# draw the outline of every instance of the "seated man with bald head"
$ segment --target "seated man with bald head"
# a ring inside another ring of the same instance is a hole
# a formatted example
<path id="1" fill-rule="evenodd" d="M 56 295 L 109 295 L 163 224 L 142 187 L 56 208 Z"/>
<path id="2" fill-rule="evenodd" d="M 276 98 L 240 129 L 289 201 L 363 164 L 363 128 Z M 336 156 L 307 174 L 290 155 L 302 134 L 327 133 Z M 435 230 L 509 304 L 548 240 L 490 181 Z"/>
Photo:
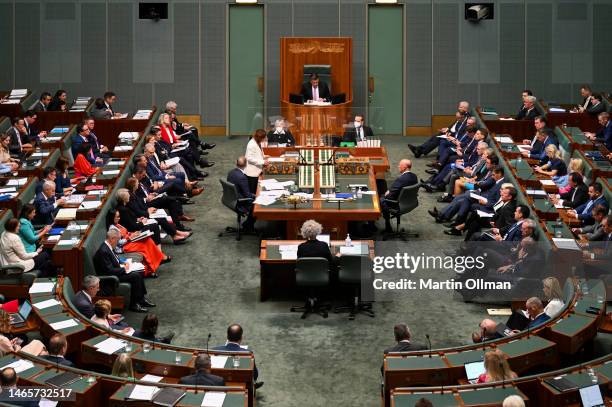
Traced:
<path id="1" fill-rule="evenodd" d="M 389 189 L 381 199 L 380 202 L 383 216 L 385 220 L 385 232 L 392 232 L 392 228 L 390 222 L 390 217 L 389 206 L 394 204 L 388 201 L 398 201 L 402 188 L 409 186 L 415 185 L 419 182 L 417 176 L 411 172 L 412 162 L 407 159 L 402 159 L 398 164 L 398 170 L 400 174 L 394 181 Z"/>
<path id="2" fill-rule="evenodd" d="M 238 192 L 238 198 L 243 199 L 247 198 L 252 200 L 249 202 L 238 203 L 238 209 L 244 213 L 248 213 L 247 219 L 243 222 L 242 226 L 245 231 L 251 231 L 254 229 L 255 219 L 253 216 L 253 202 L 256 196 L 249 190 L 248 179 L 244 171 L 246 167 L 247 163 L 245 156 L 240 156 L 236 162 L 236 167 L 229 172 L 227 176 L 227 181 L 235 185 Z"/>
<path id="3" fill-rule="evenodd" d="M 472 340 L 474 343 L 478 343 L 487 341 L 501 338 L 502 337 L 496 330 L 497 326 L 496 322 L 490 319 L 484 319 L 479 325 L 480 331 L 472 333 Z"/>
<path id="4" fill-rule="evenodd" d="M 180 378 L 179 383 L 180 384 L 210 386 L 224 386 L 225 382 L 223 378 L 211 373 L 211 360 L 209 354 L 199 354 L 196 358 L 194 363 L 195 373 L 191 375 Z"/>

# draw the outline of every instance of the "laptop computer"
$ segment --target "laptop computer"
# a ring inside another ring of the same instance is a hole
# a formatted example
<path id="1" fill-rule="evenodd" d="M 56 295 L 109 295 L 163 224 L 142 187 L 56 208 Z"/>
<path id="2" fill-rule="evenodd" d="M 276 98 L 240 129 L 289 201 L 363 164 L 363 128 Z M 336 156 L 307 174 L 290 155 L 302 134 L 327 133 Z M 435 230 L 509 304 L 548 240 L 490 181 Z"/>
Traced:
<path id="1" fill-rule="evenodd" d="M 603 399 L 599 385 L 595 384 L 590 386 L 579 389 L 580 396 L 583 407 L 597 407 L 605 405 Z"/>
<path id="2" fill-rule="evenodd" d="M 479 361 L 471 362 L 465 364 L 464 366 L 469 383 L 473 384 L 477 383 L 478 379 L 480 375 L 486 372 L 484 365 L 484 361 L 480 360 Z"/>
<path id="3" fill-rule="evenodd" d="M 16 328 L 25 326 L 28 317 L 32 309 L 31 304 L 26 299 L 21 305 L 17 313 L 10 313 L 9 315 L 11 320 L 10 322 L 11 326 L 16 327 Z"/>

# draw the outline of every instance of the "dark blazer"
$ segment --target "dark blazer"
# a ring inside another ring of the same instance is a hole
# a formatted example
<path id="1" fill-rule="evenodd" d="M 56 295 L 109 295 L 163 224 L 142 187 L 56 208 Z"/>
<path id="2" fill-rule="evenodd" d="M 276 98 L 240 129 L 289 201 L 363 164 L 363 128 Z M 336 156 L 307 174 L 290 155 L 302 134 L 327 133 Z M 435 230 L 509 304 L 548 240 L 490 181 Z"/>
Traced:
<path id="1" fill-rule="evenodd" d="M 120 266 L 120 264 L 115 255 L 107 245 L 104 241 L 96 252 L 94 256 L 94 263 L 97 276 L 98 275 L 114 275 L 118 277 L 125 274 L 125 269 Z"/>
<path id="2" fill-rule="evenodd" d="M 589 199 L 588 193 L 588 189 L 587 185 L 583 183 L 573 188 L 569 191 L 559 195 L 564 202 L 563 203 L 566 207 L 576 208 L 587 202 Z"/>
<path id="3" fill-rule="evenodd" d="M 118 204 L 116 208 L 120 215 L 121 225 L 123 226 L 130 232 L 138 231 L 142 229 L 142 225 L 136 220 L 141 216 L 139 216 L 131 210 L 129 206 L 121 204 Z"/>
<path id="4" fill-rule="evenodd" d="M 34 106 L 32 109 L 32 110 L 36 112 L 47 111 L 47 107 L 39 100 Z"/>
<path id="5" fill-rule="evenodd" d="M 592 105 L 588 107 L 587 106 L 586 112 L 593 115 L 597 115 L 605 111 L 605 106 L 603 102 L 600 102 L 596 105 Z"/>
<path id="6" fill-rule="evenodd" d="M 227 177 L 227 181 L 235 185 L 237 189 L 240 198 L 250 198 L 255 199 L 255 194 L 251 193 L 249 189 L 247 176 L 238 168 L 234 168 L 228 173 Z"/>
<path id="7" fill-rule="evenodd" d="M 517 222 L 506 227 L 504 230 L 500 229 L 500 233 L 502 234 L 504 242 L 505 241 L 519 242 L 522 238 L 522 234 L 521 225 Z"/>
<path id="8" fill-rule="evenodd" d="M 319 89 L 319 98 L 329 100 L 331 99 L 331 95 L 327 84 L 320 79 L 318 87 Z M 300 92 L 303 97 L 305 101 L 312 100 L 313 97 L 312 92 L 312 85 L 308 82 L 303 84 Z"/>
<path id="9" fill-rule="evenodd" d="M 71 137 L 71 151 L 74 158 L 76 158 L 78 152 L 80 147 L 86 141 L 78 134 L 76 134 Z"/>
<path id="10" fill-rule="evenodd" d="M 224 386 L 225 382 L 223 378 L 219 376 L 201 372 L 192 375 L 181 377 L 178 384 L 194 385 L 211 386 Z"/>
<path id="11" fill-rule="evenodd" d="M 597 131 L 596 136 L 597 139 L 603 142 L 608 150 L 612 151 L 612 120 L 609 120 L 606 126 L 601 129 Z"/>
<path id="12" fill-rule="evenodd" d="M 579 206 L 574 209 L 578 215 L 578 219 L 582 221 L 584 225 L 589 225 L 595 222 L 592 216 L 592 209 L 598 205 L 602 205 L 607 208 L 609 207 L 605 196 L 602 195 L 599 197 L 589 205 L 590 200 Z M 583 215 L 582 212 L 588 208 L 588 210 Z"/>
<path id="13" fill-rule="evenodd" d="M 542 313 L 535 319 L 531 321 L 530 322 L 528 325 L 529 328 L 533 328 L 545 322 L 550 319 L 550 315 L 549 317 L 546 313 Z"/>
<path id="14" fill-rule="evenodd" d="M 358 140 L 357 133 L 357 129 L 354 127 L 349 127 L 345 132 L 342 139 L 343 142 L 351 142 L 356 143 Z M 373 138 L 374 136 L 372 129 L 368 126 L 363 125 L 363 134 L 366 140 L 370 138 Z"/>
<path id="15" fill-rule="evenodd" d="M 267 135 L 268 141 L 268 143 L 274 143 L 291 145 L 295 145 L 296 143 L 295 139 L 289 130 L 285 130 L 283 134 L 275 134 L 274 131 L 269 131 Z"/>
<path id="16" fill-rule="evenodd" d="M 487 198 L 488 202 L 486 206 L 492 208 L 495 203 L 499 200 L 501 187 L 504 182 L 504 177 L 502 179 L 494 183 L 490 188 L 485 191 L 481 191 L 481 196 Z"/>
<path id="17" fill-rule="evenodd" d="M 72 302 L 81 314 L 90 319 L 94 314 L 94 305 L 85 294 L 82 290 L 77 292 L 74 297 Z"/>
<path id="18" fill-rule="evenodd" d="M 36 195 L 36 197 L 34 201 L 34 205 L 36 210 L 36 213 L 33 224 L 43 224 L 47 225 L 52 224 L 57 213 L 60 209 L 54 207 L 55 197 L 48 198 L 41 192 Z"/>
<path id="19" fill-rule="evenodd" d="M 334 260 L 328 245 L 324 242 L 314 239 L 316 240 L 308 240 L 298 246 L 297 256 L 298 258 L 307 257 L 319 257 L 326 258 L 331 266 Z"/>
<path id="20" fill-rule="evenodd" d="M 516 209 L 516 200 L 514 199 L 505 204 L 499 211 L 495 212 L 493 219 L 497 228 L 503 230 L 510 227 L 514 222 L 514 213 Z"/>
<path id="21" fill-rule="evenodd" d="M 385 354 L 392 352 L 406 352 L 424 350 L 429 349 L 425 345 L 417 343 L 409 342 L 399 342 L 391 347 L 384 350 Z"/>
<path id="22" fill-rule="evenodd" d="M 147 204 L 143 201 L 142 193 L 139 194 L 140 188 L 134 193 L 130 194 L 130 199 L 127 205 L 131 212 L 137 217 L 148 217 L 148 208 Z M 121 219 L 123 220 L 123 215 Z"/>
<path id="23" fill-rule="evenodd" d="M 146 171 L 148 176 L 154 181 L 161 181 L 166 179 L 166 173 L 161 168 L 158 164 L 153 155 L 147 159 L 147 164 Z"/>
<path id="24" fill-rule="evenodd" d="M 416 175 L 409 171 L 402 174 L 395 179 L 388 191 L 390 192 L 383 198 L 390 200 L 398 200 L 401 189 L 407 186 L 415 185 L 418 183 L 418 179 Z"/>
<path id="25" fill-rule="evenodd" d="M 540 115 L 539 114 L 535 106 L 528 110 L 522 108 L 516 118 L 516 120 L 534 120 L 536 116 Z"/>
<path id="26" fill-rule="evenodd" d="M 54 364 L 57 364 L 70 367 L 74 367 L 74 364 L 70 361 L 64 358 L 55 356 L 47 355 L 45 355 L 40 357 L 51 362 Z"/>
<path id="27" fill-rule="evenodd" d="M 91 109 L 91 116 L 96 119 L 111 119 L 113 115 L 112 113 L 105 108 L 103 109 L 99 109 L 95 107 Z"/>
<path id="28" fill-rule="evenodd" d="M 5 132 L 10 138 L 10 143 L 8 147 L 11 154 L 20 154 L 22 151 L 21 145 L 24 144 L 24 141 L 20 133 L 15 127 L 11 127 Z M 20 143 L 21 140 L 21 144 Z"/>
<path id="29" fill-rule="evenodd" d="M 218 346 L 213 348 L 213 350 L 227 351 L 236 352 L 253 352 L 250 350 L 246 350 L 242 348 L 238 345 L 234 343 L 226 343 L 228 344 Z M 254 380 L 257 381 L 258 375 L 258 370 L 256 364 L 254 364 Z"/>

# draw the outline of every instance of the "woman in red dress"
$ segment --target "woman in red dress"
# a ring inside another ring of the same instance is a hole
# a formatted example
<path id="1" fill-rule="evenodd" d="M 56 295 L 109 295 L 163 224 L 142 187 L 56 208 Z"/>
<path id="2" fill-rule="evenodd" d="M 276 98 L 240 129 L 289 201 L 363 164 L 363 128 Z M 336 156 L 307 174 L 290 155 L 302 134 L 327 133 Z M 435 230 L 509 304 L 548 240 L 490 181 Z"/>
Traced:
<path id="1" fill-rule="evenodd" d="M 143 265 L 145 266 L 144 277 L 149 277 L 154 278 L 158 277 L 156 271 L 160 264 L 169 262 L 171 258 L 165 255 L 159 247 L 155 243 L 150 236 L 136 241 L 130 241 L 146 231 L 140 232 L 130 232 L 120 224 L 120 215 L 119 211 L 113 209 L 108 212 L 107 219 L 107 224 L 109 229 L 113 228 L 119 231 L 121 238 L 118 245 L 125 253 L 133 252 L 137 252 L 143 255 Z"/>
<path id="2" fill-rule="evenodd" d="M 90 155 L 92 148 L 91 144 L 87 143 L 83 143 L 78 150 L 77 156 L 75 159 L 73 167 L 75 172 L 75 177 L 89 177 L 95 174 L 97 170 L 95 167 L 93 167 L 86 157 Z"/>

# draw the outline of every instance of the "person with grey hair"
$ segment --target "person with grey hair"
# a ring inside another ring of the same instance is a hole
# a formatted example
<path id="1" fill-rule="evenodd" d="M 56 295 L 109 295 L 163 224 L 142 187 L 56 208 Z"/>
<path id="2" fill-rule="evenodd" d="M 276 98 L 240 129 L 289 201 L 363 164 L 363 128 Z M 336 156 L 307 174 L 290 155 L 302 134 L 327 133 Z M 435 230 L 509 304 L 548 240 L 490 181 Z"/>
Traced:
<path id="1" fill-rule="evenodd" d="M 510 395 L 503 400 L 502 407 L 525 407 L 525 403 L 523 399 L 520 396 L 516 395 Z"/>
<path id="2" fill-rule="evenodd" d="M 516 117 L 516 120 L 534 120 L 537 115 L 538 117 L 538 112 L 536 108 L 535 109 L 535 104 L 537 100 L 535 96 L 530 95 L 523 98 L 523 107 L 519 113 Z"/>
<path id="3" fill-rule="evenodd" d="M 598 114 L 598 122 L 603 127 L 595 133 L 585 132 L 585 135 L 592 141 L 596 141 L 603 142 L 608 150 L 612 152 L 612 122 L 610 119 L 610 114 L 604 111 Z"/>
<path id="4" fill-rule="evenodd" d="M 36 212 L 33 222 L 35 224 L 43 225 L 41 224 L 49 225 L 53 223 L 59 209 L 65 204 L 65 200 L 63 197 L 58 199 L 55 194 L 56 186 L 54 182 L 50 181 L 45 181 L 42 187 L 42 191 L 37 194 L 34 200 L 34 204 Z"/>
<path id="5" fill-rule="evenodd" d="M 197 127 L 194 126 L 188 123 L 182 123 L 178 120 L 177 115 L 177 103 L 174 101 L 170 101 L 166 103 L 166 113 L 170 115 L 172 126 L 177 134 L 185 134 L 190 143 L 196 146 L 198 146 L 203 150 L 212 149 L 217 145 L 203 142 L 199 136 Z M 212 162 L 209 166 L 215 165 Z"/>
<path id="6" fill-rule="evenodd" d="M 97 275 L 113 275 L 117 277 L 119 281 L 129 283 L 131 287 L 131 291 L 130 310 L 137 312 L 148 312 L 147 308 L 156 306 L 146 296 L 147 291 L 142 273 L 129 270 L 130 265 L 126 263 L 120 263 L 119 259 L 114 251 L 120 238 L 119 232 L 115 229 L 110 229 L 106 234 L 105 240 L 95 254 L 93 259 Z M 108 295 L 112 293 L 104 293 Z"/>
<path id="7" fill-rule="evenodd" d="M 194 374 L 187 376 L 181 377 L 178 384 L 183 384 L 199 386 L 199 385 L 206 386 L 224 386 L 225 382 L 223 378 L 217 375 L 211 374 L 211 360 L 209 355 L 205 353 L 197 354 L 194 364 Z"/>
<path id="8" fill-rule="evenodd" d="M 270 130 L 267 134 L 268 141 L 268 145 L 273 144 L 284 144 L 288 146 L 292 146 L 296 144 L 295 139 L 288 128 L 286 121 L 283 119 L 276 119 L 274 129 Z"/>
<path id="9" fill-rule="evenodd" d="M 550 316 L 545 313 L 543 304 L 540 298 L 536 297 L 530 297 L 526 302 L 526 309 L 530 319 L 528 326 L 528 328 L 533 328 L 545 322 L 550 319 Z"/>
<path id="10" fill-rule="evenodd" d="M 86 275 L 82 282 L 82 289 L 75 294 L 73 302 L 78 311 L 86 317 L 89 318 L 93 317 L 94 313 L 94 309 L 93 298 L 95 298 L 100 288 L 100 279 L 94 275 Z"/>
<path id="11" fill-rule="evenodd" d="M 317 236 L 322 233 L 322 225 L 312 219 L 304 222 L 301 228 L 301 234 L 303 238 L 307 239 L 306 242 L 301 243 L 298 247 L 297 256 L 298 258 L 307 257 L 318 257 L 325 258 L 328 260 L 330 267 L 334 264 L 334 259 L 327 243 L 317 240 Z"/>

